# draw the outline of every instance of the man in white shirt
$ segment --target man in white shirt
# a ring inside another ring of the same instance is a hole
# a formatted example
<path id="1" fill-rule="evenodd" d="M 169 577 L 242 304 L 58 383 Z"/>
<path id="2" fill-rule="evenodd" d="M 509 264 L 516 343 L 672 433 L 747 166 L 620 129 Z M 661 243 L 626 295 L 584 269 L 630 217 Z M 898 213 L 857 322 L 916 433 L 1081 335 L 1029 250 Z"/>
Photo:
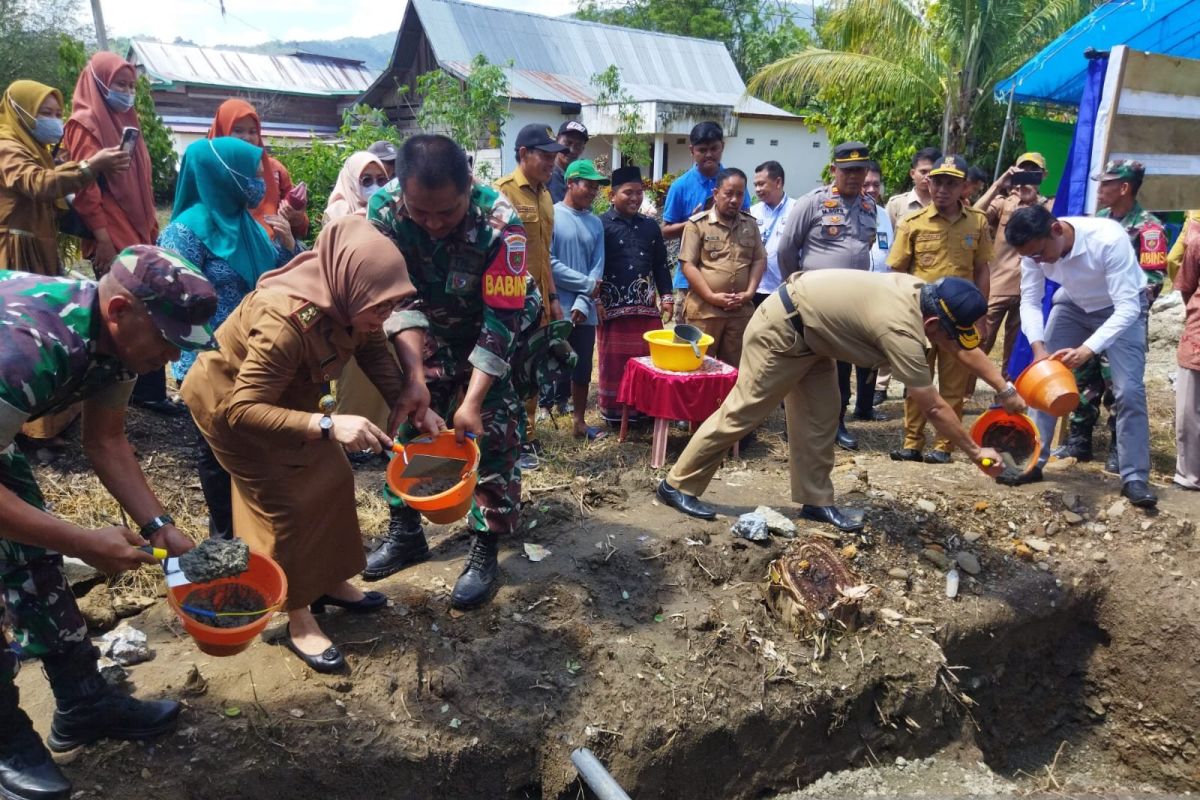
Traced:
<path id="1" fill-rule="evenodd" d="M 871 271 L 886 273 L 892 272 L 886 261 L 894 234 L 890 218 L 882 202 L 883 188 L 881 170 L 878 162 L 872 160 L 868 163 L 867 172 L 862 191 L 876 201 L 877 221 L 876 240 L 871 249 Z"/>
<path id="2" fill-rule="evenodd" d="M 786 225 L 788 214 L 794 201 L 786 195 L 784 187 L 785 173 L 779 162 L 771 160 L 756 166 L 753 178 L 754 192 L 759 201 L 750 207 L 750 213 L 757 222 L 759 233 L 767 253 L 767 266 L 753 301 L 756 308 L 779 287 L 782 281 L 778 258 L 778 251 L 781 235 Z"/>
<path id="3" fill-rule="evenodd" d="M 1146 278 L 1124 228 L 1111 220 L 1081 217 L 1056 218 L 1040 204 L 1017 209 L 1009 219 L 1006 240 L 1021 254 L 1021 327 L 1032 347 L 1035 361 L 1052 356 L 1073 371 L 1098 353 L 1106 353 L 1111 369 L 1117 416 L 1117 435 L 1123 495 L 1138 507 L 1154 507 L 1158 499 L 1148 486 L 1150 461 L 1148 415 L 1144 382 L 1147 312 Z M 1034 413 L 1042 441 L 1042 451 L 1038 466 L 1027 475 L 1017 477 L 1003 475 L 997 480 L 1012 485 L 1041 480 L 1056 420 L 1046 413 Z M 1048 319 L 1043 323 L 1042 305 L 1046 278 L 1060 283 Z"/>

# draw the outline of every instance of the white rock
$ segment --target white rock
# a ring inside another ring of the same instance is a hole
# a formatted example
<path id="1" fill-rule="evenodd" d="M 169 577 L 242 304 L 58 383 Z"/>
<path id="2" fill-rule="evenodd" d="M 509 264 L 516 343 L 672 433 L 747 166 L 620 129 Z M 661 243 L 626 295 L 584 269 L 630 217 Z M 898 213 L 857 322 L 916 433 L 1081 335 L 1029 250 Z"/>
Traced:
<path id="1" fill-rule="evenodd" d="M 153 652 L 149 647 L 147 637 L 145 633 L 123 622 L 114 629 L 105 634 L 101 639 L 102 644 L 101 649 L 103 655 L 110 658 L 119 665 L 128 666 L 144 662 L 153 658 Z"/>
<path id="2" fill-rule="evenodd" d="M 920 499 L 916 501 L 917 507 L 928 513 L 934 513 L 938 510 L 936 504 L 929 500 L 925 499 Z"/>
<path id="3" fill-rule="evenodd" d="M 796 527 L 794 521 L 776 510 L 769 507 L 761 505 L 755 508 L 754 513 L 758 514 L 766 521 L 768 529 L 771 533 L 787 538 L 794 538 L 796 534 Z"/>
<path id="4" fill-rule="evenodd" d="M 1181 306 L 1183 305 L 1183 299 L 1181 293 L 1177 290 L 1173 291 L 1160 297 L 1153 303 L 1152 312 L 1156 313 Z"/>
<path id="5" fill-rule="evenodd" d="M 1113 520 L 1118 518 L 1124 514 L 1128 506 L 1124 499 L 1119 499 L 1110 506 L 1106 511 L 1106 515 L 1109 520 Z"/>
<path id="6" fill-rule="evenodd" d="M 101 582 L 104 576 L 100 572 L 76 557 L 64 556 L 62 568 L 69 586 L 75 587 L 80 584 L 91 584 Z"/>
<path id="7" fill-rule="evenodd" d="M 1035 551 L 1045 553 L 1050 551 L 1052 545 L 1044 540 L 1034 537 L 1029 537 L 1023 540 L 1026 545 Z"/>

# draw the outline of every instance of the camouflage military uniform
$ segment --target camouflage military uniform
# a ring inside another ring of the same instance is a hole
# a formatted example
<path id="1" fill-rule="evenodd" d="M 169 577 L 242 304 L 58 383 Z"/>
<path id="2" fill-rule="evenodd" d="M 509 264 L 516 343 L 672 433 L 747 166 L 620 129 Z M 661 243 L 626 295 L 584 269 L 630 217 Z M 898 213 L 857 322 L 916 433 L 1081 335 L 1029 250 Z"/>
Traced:
<path id="1" fill-rule="evenodd" d="M 101 327 L 97 284 L 0 270 L 0 412 L 0 483 L 31 505 L 44 511 L 44 501 L 28 461 L 12 442 L 24 421 L 62 409 L 86 397 L 107 397 L 116 403 L 125 403 L 136 379 L 115 358 L 96 352 L 96 340 Z M 86 626 L 62 571 L 62 557 L 57 552 L 0 538 L 0 609 L 9 613 L 17 645 L 26 655 L 39 657 L 60 652 L 86 637 Z M 0 682 L 11 680 L 17 671 L 17 655 L 5 642 L 0 654 Z"/>
<path id="2" fill-rule="evenodd" d="M 1125 229 L 1138 256 L 1140 265 L 1146 275 L 1150 302 L 1154 301 L 1161 293 L 1167 268 L 1167 250 L 1168 236 L 1160 220 L 1135 201 L 1130 211 L 1118 221 Z M 1101 404 L 1110 409 L 1114 401 L 1111 390 L 1112 378 L 1106 358 L 1102 354 L 1093 357 L 1074 372 L 1080 395 L 1080 403 L 1069 419 L 1073 426 L 1085 426 L 1089 432 L 1099 417 Z M 1097 218 L 1111 218 L 1111 209 L 1105 208 L 1097 211 Z M 1110 417 L 1109 428 L 1115 430 L 1115 417 Z"/>
<path id="3" fill-rule="evenodd" d="M 512 533 L 518 524 L 520 505 L 520 474 L 516 465 L 524 410 L 510 367 L 521 333 L 536 326 L 542 302 L 525 266 L 525 231 L 511 204 L 494 189 L 477 184 L 471 190 L 469 211 L 456 231 L 437 241 L 408 217 L 402 192 L 394 182 L 372 196 L 367 217 L 398 245 L 418 294 L 395 312 L 384 328 L 389 337 L 411 328 L 425 328 L 424 366 L 433 409 L 450 423 L 461 391 L 466 387 L 474 368 L 495 378 L 482 404 L 484 433 L 480 440 L 481 459 L 470 524 L 475 531 L 502 534 Z M 416 430 L 406 425 L 398 435 L 402 442 L 414 438 Z M 388 502 L 395 508 L 404 507 L 401 499 L 387 490 Z"/>

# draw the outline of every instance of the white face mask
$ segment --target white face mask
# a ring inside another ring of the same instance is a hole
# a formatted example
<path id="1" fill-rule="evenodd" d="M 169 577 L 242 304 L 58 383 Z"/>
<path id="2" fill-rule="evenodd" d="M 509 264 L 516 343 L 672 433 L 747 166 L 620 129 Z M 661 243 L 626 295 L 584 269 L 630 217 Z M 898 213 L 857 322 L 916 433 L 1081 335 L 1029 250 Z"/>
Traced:
<path id="1" fill-rule="evenodd" d="M 364 201 L 367 200 L 383 187 L 381 184 L 373 184 L 369 186 L 360 186 L 360 192 Z"/>

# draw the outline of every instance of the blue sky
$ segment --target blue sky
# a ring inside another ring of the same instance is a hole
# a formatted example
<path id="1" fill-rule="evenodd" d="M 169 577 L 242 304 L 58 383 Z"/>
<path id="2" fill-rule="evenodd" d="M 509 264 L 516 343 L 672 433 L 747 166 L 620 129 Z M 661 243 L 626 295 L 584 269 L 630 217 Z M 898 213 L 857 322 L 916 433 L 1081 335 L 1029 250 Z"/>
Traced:
<path id="1" fill-rule="evenodd" d="M 405 6 L 404 1 L 374 0 L 225 0 L 226 16 L 222 20 L 218 0 L 102 0 L 106 26 L 109 35 L 127 37 L 138 36 L 168 41 L 180 36 L 203 45 L 251 45 L 270 40 L 312 40 L 335 39 L 351 36 L 369 36 L 398 30 Z M 482 4 L 552 15 L 571 13 L 575 8 L 574 0 L 470 0 Z M 87 24 L 91 24 L 89 3 L 82 2 Z"/>

